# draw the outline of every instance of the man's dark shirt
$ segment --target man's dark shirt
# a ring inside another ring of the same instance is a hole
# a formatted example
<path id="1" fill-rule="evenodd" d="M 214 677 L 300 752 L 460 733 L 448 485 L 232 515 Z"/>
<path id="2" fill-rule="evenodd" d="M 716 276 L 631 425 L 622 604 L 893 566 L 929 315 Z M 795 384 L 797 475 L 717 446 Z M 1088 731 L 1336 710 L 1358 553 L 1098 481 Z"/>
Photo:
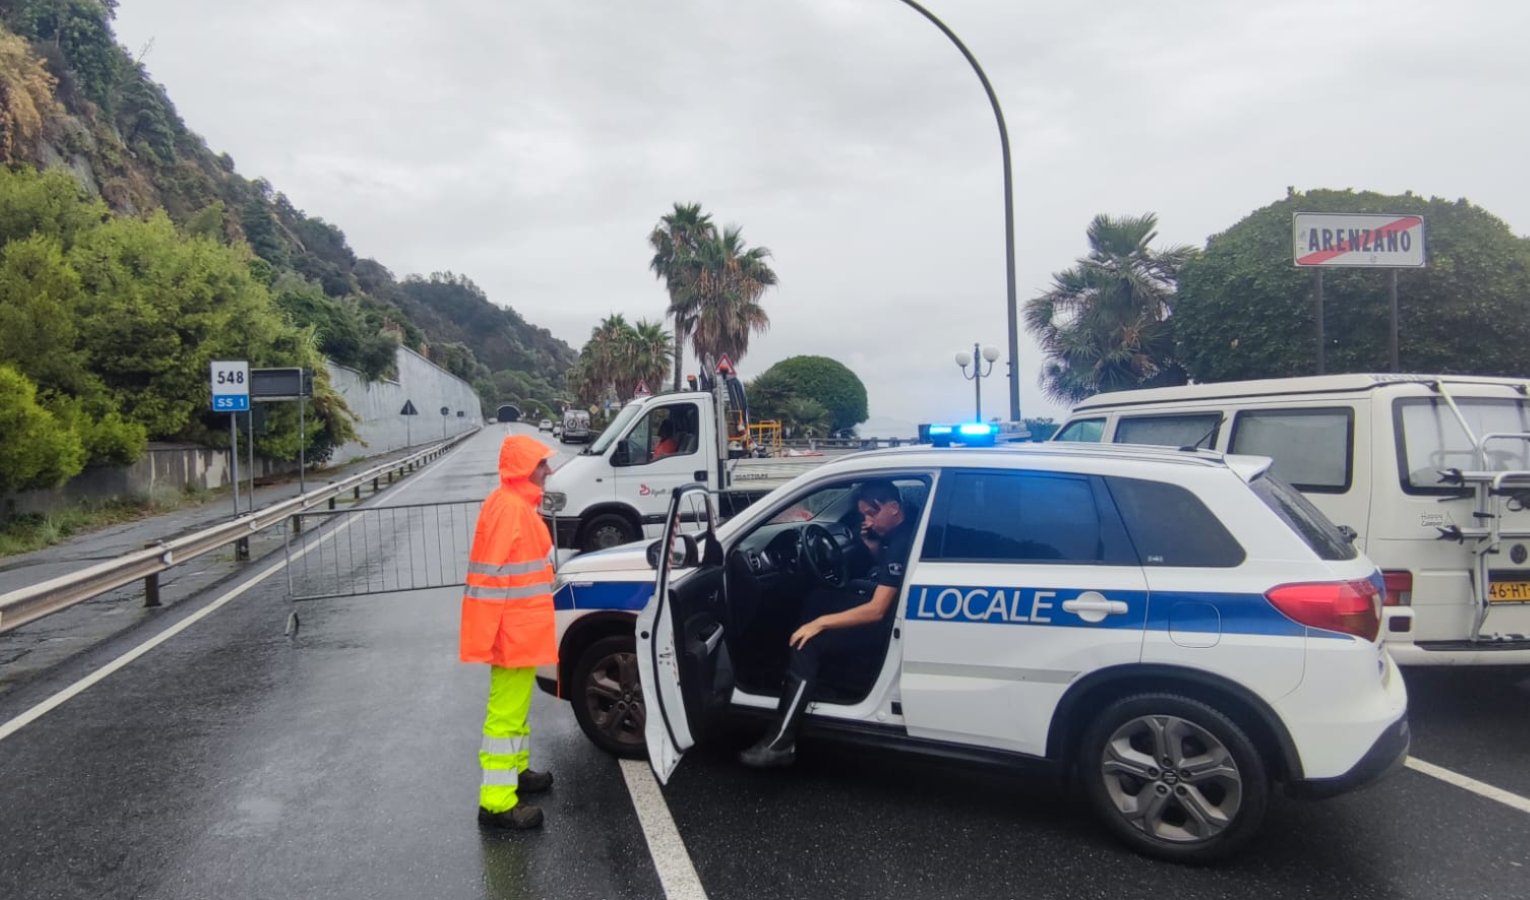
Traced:
<path id="1" fill-rule="evenodd" d="M 876 585 L 897 588 L 901 588 L 911 554 L 914 537 L 915 525 L 911 518 L 906 518 L 903 522 L 887 535 L 880 537 L 871 576 Z"/>

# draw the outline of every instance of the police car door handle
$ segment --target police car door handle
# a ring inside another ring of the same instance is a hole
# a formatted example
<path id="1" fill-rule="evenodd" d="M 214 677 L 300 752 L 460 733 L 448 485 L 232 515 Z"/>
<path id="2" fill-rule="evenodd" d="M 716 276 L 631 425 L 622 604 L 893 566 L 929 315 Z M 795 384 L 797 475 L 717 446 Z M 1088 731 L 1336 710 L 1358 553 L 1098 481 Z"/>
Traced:
<path id="1" fill-rule="evenodd" d="M 723 635 L 724 628 L 719 624 L 704 640 L 704 645 L 708 655 L 714 652 Z"/>
<path id="2" fill-rule="evenodd" d="M 1065 601 L 1060 605 L 1063 611 L 1077 615 L 1086 622 L 1093 623 L 1103 621 L 1106 616 L 1116 614 L 1126 614 L 1130 608 L 1125 601 L 1111 600 L 1096 592 L 1091 591 L 1081 594 L 1075 598 Z"/>

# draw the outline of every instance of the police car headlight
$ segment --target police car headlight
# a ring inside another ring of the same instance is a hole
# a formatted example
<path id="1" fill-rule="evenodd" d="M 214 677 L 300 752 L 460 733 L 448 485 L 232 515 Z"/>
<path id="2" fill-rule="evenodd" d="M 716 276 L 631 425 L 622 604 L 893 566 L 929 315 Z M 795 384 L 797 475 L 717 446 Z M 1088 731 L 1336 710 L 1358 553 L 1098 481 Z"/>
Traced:
<path id="1" fill-rule="evenodd" d="M 545 492 L 542 501 L 542 510 L 549 513 L 555 513 L 560 512 L 566 508 L 567 502 L 566 494 L 559 492 Z"/>

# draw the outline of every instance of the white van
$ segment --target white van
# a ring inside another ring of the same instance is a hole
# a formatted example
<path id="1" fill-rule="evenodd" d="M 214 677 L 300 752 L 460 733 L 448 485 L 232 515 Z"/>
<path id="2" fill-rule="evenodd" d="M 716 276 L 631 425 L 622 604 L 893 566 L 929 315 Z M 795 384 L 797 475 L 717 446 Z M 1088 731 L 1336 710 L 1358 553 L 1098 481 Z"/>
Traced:
<path id="1" fill-rule="evenodd" d="M 1413 617 L 1391 617 L 1387 647 L 1400 663 L 1418 665 L 1501 665 L 1530 663 L 1530 382 L 1520 379 L 1457 376 L 1350 374 L 1200 385 L 1101 394 L 1079 404 L 1053 438 L 1057 441 L 1129 443 L 1202 448 L 1272 457 L 1276 473 L 1304 493 L 1329 519 L 1353 532 L 1355 542 L 1385 573 L 1387 606 L 1412 608 Z"/>

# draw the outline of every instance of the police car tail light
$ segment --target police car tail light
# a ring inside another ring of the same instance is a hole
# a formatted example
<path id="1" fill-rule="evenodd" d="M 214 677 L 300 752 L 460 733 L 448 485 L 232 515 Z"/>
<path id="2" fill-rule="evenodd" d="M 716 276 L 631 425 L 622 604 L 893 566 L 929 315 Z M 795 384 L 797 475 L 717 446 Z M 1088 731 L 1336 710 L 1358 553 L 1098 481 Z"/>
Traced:
<path id="1" fill-rule="evenodd" d="M 1291 584 L 1275 587 L 1266 593 L 1267 600 L 1289 618 L 1305 626 L 1353 635 L 1368 641 L 1375 641 L 1380 631 L 1380 589 L 1375 582 L 1368 580 Z"/>
<path id="2" fill-rule="evenodd" d="M 1411 606 L 1412 575 L 1411 571 L 1403 570 L 1382 572 L 1385 585 L 1384 606 Z"/>

